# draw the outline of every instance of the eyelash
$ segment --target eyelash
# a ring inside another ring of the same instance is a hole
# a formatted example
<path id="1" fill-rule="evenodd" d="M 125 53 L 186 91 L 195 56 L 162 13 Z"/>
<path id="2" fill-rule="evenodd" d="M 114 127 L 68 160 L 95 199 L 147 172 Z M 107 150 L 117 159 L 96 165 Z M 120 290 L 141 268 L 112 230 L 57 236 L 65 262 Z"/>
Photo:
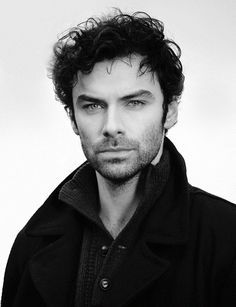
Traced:
<path id="1" fill-rule="evenodd" d="M 128 105 L 137 106 L 144 105 L 144 102 L 140 100 L 131 100 L 127 103 Z"/>
<path id="2" fill-rule="evenodd" d="M 94 111 L 99 109 L 103 109 L 105 107 L 101 104 L 95 103 L 90 103 L 92 104 L 87 104 L 83 105 L 83 109 L 90 111 Z M 141 106 L 145 104 L 145 102 L 140 100 L 131 100 L 129 101 L 128 101 L 126 105 L 131 107 L 137 107 Z"/>
<path id="3" fill-rule="evenodd" d="M 91 103 L 93 104 L 87 104 L 83 106 L 83 109 L 88 110 L 92 110 L 99 109 L 96 107 L 103 107 L 101 105 L 96 103 Z"/>

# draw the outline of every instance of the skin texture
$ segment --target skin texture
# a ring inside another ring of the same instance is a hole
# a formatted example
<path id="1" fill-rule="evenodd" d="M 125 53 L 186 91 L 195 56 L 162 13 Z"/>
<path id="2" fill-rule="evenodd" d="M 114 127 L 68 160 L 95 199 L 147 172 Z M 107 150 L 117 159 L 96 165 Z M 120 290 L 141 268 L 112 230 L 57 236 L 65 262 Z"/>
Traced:
<path id="1" fill-rule="evenodd" d="M 94 67 L 91 73 L 87 74 L 78 73 L 78 81 L 74 87 L 72 92 L 75 122 L 72 119 L 72 126 L 76 134 L 80 136 L 82 148 L 86 157 L 93 167 L 101 176 L 114 183 L 125 182 L 138 175 L 145 166 L 155 160 L 162 145 L 163 134 L 164 128 L 168 129 L 176 122 L 177 114 L 177 102 L 170 105 L 164 125 L 162 124 L 163 110 L 163 96 L 157 76 L 147 71 L 141 75 L 139 71 L 139 65 L 142 57 L 138 55 L 134 55 L 128 58 L 122 58 L 114 60 L 107 60 L 97 63 Z"/>
<path id="2" fill-rule="evenodd" d="M 104 225 L 114 239 L 116 238 L 132 217 L 139 203 L 140 192 L 137 188 L 140 173 L 144 167 L 150 163 L 157 164 L 162 153 L 164 129 L 169 129 L 177 122 L 178 103 L 174 101 L 169 105 L 166 118 L 163 125 L 163 94 L 157 77 L 147 71 L 140 75 L 139 66 L 142 57 L 138 55 L 128 57 L 102 61 L 96 64 L 91 73 L 87 74 L 78 73 L 78 81 L 72 90 L 74 113 L 74 117 L 70 114 L 71 121 L 74 132 L 79 135 L 84 153 L 87 159 L 96 171 L 100 206 L 98 214 Z"/>

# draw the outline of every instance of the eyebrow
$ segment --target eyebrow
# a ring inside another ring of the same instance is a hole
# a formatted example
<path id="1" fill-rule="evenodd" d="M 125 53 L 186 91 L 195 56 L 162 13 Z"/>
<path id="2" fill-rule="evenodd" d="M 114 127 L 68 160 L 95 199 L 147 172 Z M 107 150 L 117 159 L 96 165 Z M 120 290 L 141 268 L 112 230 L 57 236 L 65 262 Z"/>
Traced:
<path id="1" fill-rule="evenodd" d="M 124 101 L 139 97 L 155 98 L 154 97 L 154 96 L 150 91 L 141 89 L 142 90 L 139 90 L 124 96 L 119 99 L 119 100 Z M 84 94 L 81 95 L 79 95 L 77 99 L 77 103 L 82 102 L 82 101 L 85 102 L 100 103 L 105 101 L 102 99 L 97 98 Z"/>
<path id="2" fill-rule="evenodd" d="M 83 94 L 81 95 L 79 95 L 77 99 L 77 103 L 84 101 L 95 103 L 103 102 L 103 100 L 98 98 L 93 97 Z"/>
<path id="3" fill-rule="evenodd" d="M 133 93 L 126 95 L 121 98 L 121 100 L 128 100 L 134 98 L 141 97 L 154 98 L 153 94 L 150 91 L 141 89 L 142 90 L 139 90 Z"/>

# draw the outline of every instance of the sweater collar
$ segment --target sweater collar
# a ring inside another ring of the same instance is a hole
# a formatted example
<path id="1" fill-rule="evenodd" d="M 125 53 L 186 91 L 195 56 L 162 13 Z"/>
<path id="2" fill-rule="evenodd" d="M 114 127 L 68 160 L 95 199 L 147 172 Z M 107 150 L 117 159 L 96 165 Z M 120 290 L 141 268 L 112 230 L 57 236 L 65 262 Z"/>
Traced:
<path id="1" fill-rule="evenodd" d="M 61 189 L 59 195 L 59 199 L 70 206 L 71 206 L 80 214 L 99 226 L 104 229 L 104 227 L 98 214 L 99 210 L 99 200 L 97 182 L 95 171 L 88 162 L 76 172 L 72 179 L 65 183 Z M 134 214 L 129 222 L 126 226 L 133 225 L 133 228 L 138 228 L 141 222 L 141 221 L 151 208 L 161 194 L 168 180 L 170 169 L 170 159 L 168 150 L 164 149 L 161 159 L 156 165 L 150 164 L 142 171 L 138 182 L 137 191 L 140 196 L 140 202 Z"/>
<path id="2" fill-rule="evenodd" d="M 149 217 L 149 222 L 144 230 L 145 234 L 145 241 L 164 244 L 182 244 L 186 243 L 188 238 L 189 218 L 190 201 L 189 196 L 189 186 L 186 173 L 186 168 L 184 160 L 171 141 L 167 138 L 165 138 L 164 148 L 170 152 L 170 162 L 171 168 L 169 177 L 165 187 L 158 201 L 158 205 L 153 207 L 153 209 Z"/>

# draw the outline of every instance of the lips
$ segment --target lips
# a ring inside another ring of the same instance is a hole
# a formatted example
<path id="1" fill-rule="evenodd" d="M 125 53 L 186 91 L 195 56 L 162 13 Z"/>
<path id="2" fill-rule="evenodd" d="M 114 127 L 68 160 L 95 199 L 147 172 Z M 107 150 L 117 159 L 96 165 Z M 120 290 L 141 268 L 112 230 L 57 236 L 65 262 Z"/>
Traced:
<path id="1" fill-rule="evenodd" d="M 137 141 L 130 139 L 120 138 L 118 139 L 105 139 L 98 143 L 94 145 L 93 149 L 96 154 L 103 153 L 111 153 L 128 152 L 134 150 L 135 150 L 139 147 L 139 143 Z"/>
<path id="2" fill-rule="evenodd" d="M 118 148 L 108 148 L 100 150 L 99 153 L 111 152 L 115 153 L 117 152 L 121 152 L 130 151 L 134 149 L 130 148 L 116 147 Z"/>

